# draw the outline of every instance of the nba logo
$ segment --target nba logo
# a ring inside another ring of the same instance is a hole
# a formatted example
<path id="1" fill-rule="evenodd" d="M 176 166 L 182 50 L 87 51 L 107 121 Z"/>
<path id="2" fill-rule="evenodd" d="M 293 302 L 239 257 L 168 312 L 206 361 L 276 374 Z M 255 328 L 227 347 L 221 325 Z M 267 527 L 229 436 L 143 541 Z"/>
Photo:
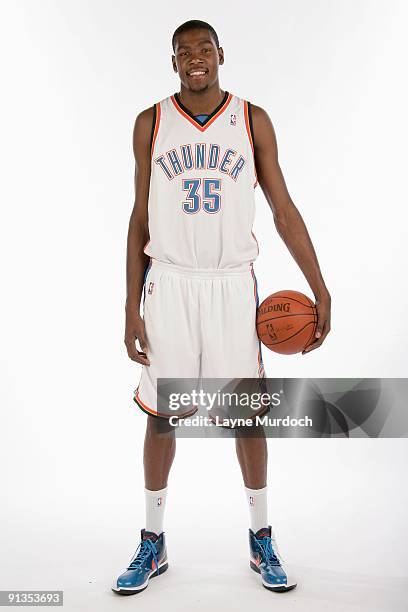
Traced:
<path id="1" fill-rule="evenodd" d="M 269 322 L 266 326 L 267 328 L 267 332 L 269 336 L 273 341 L 277 340 L 278 337 L 276 333 L 272 324 L 270 323 Z"/>
<path id="2" fill-rule="evenodd" d="M 230 125 L 235 126 L 236 126 L 236 114 L 231 114 L 230 117 Z"/>
<path id="3" fill-rule="evenodd" d="M 254 506 L 254 497 L 252 496 L 249 497 L 249 502 L 250 506 Z"/>
<path id="4" fill-rule="evenodd" d="M 148 294 L 152 294 L 154 285 L 154 282 L 151 282 L 149 283 Z"/>
<path id="5" fill-rule="evenodd" d="M 157 507 L 161 506 L 162 504 L 162 497 L 158 497 L 157 500 Z"/>

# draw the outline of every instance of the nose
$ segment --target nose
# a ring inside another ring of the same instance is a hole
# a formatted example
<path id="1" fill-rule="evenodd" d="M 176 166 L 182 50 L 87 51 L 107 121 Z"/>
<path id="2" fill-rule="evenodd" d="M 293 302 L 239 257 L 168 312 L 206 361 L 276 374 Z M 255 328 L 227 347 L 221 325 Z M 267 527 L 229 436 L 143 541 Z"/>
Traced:
<path id="1" fill-rule="evenodd" d="M 197 63 L 202 63 L 202 59 L 199 57 L 197 52 L 192 52 L 192 55 L 190 59 L 190 64 Z"/>

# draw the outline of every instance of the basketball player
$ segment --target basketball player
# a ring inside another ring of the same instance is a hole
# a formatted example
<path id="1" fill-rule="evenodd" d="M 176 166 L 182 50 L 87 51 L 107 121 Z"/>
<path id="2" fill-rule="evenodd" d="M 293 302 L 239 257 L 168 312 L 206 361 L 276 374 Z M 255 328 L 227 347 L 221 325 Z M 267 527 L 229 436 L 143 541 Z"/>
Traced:
<path id="1" fill-rule="evenodd" d="M 330 330 L 330 296 L 323 279 L 313 246 L 302 218 L 290 197 L 279 164 L 274 128 L 266 111 L 220 88 L 218 70 L 224 62 L 224 53 L 214 29 L 203 21 L 189 21 L 178 27 L 173 36 L 173 67 L 180 79 L 180 91 L 138 114 L 134 128 L 135 182 L 136 196 L 128 233 L 126 325 L 125 341 L 129 357 L 144 367 L 134 400 L 148 416 L 144 450 L 146 520 L 139 545 L 125 572 L 118 577 L 113 588 L 119 594 L 134 594 L 144 590 L 152 577 L 161 575 L 168 566 L 163 520 L 166 501 L 168 476 L 175 454 L 175 434 L 165 414 L 160 414 L 156 402 L 156 382 L 158 377 L 185 378 L 261 378 L 265 375 L 255 321 L 258 296 L 253 264 L 258 254 L 258 245 L 252 230 L 255 211 L 254 190 L 259 183 L 272 211 L 276 228 L 306 278 L 315 297 L 318 316 L 316 337 L 303 353 L 320 347 Z M 265 434 L 256 437 L 240 436 L 236 437 L 236 450 L 242 472 L 250 515 L 250 567 L 260 574 L 263 587 L 280 593 L 294 588 L 297 583 L 288 575 L 267 515 L 267 448 Z M 194 405 L 177 414 L 180 418 L 193 414 L 197 409 Z M 142 293 L 144 317 L 139 316 Z"/>

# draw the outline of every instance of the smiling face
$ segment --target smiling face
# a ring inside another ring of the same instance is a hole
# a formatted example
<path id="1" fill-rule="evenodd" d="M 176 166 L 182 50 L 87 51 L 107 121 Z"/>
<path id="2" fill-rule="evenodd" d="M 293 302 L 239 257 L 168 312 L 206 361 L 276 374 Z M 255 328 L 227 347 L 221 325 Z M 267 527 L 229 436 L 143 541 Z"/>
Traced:
<path id="1" fill-rule="evenodd" d="M 218 67 L 224 63 L 224 57 L 222 48 L 217 48 L 209 30 L 202 28 L 187 31 L 182 33 L 177 36 L 175 44 L 175 55 L 172 56 L 173 68 L 179 74 L 181 82 L 186 89 L 197 92 L 207 89 L 218 81 Z"/>

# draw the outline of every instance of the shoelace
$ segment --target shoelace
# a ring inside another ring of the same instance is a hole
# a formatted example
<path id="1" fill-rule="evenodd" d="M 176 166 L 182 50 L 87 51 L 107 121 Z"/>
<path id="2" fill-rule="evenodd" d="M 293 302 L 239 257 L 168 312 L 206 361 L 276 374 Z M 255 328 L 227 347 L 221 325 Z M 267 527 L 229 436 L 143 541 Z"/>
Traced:
<path id="1" fill-rule="evenodd" d="M 140 568 L 146 560 L 150 553 L 152 553 L 156 568 L 158 574 L 159 572 L 158 561 L 156 548 L 154 544 L 150 539 L 146 539 L 141 541 L 138 547 L 135 552 L 134 558 L 127 569 L 129 570 L 136 569 Z"/>
<path id="2" fill-rule="evenodd" d="M 275 553 L 272 546 L 272 541 L 270 537 L 266 537 L 256 540 L 261 548 L 267 561 L 274 565 L 279 566 L 280 562 Z"/>

